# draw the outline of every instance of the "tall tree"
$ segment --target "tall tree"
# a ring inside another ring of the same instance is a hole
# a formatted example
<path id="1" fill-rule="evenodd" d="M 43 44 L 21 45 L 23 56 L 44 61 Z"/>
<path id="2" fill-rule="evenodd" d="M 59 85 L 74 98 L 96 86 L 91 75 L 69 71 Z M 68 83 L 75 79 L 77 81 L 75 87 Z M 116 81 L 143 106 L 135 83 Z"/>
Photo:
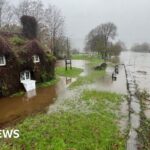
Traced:
<path id="1" fill-rule="evenodd" d="M 104 23 L 106 24 L 102 24 L 91 30 L 86 39 L 87 43 L 86 42 L 86 47 L 87 47 L 92 51 L 100 53 L 103 50 L 108 50 L 110 46 L 109 44 L 111 40 L 115 38 L 117 30 L 117 27 L 112 23 Z"/>

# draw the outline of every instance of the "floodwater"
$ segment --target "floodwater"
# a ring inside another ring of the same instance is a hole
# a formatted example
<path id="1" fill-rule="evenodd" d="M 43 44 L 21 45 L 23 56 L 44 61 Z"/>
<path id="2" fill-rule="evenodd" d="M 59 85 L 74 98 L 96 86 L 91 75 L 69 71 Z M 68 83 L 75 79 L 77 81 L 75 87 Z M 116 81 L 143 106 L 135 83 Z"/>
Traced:
<path id="1" fill-rule="evenodd" d="M 117 79 L 116 81 L 112 81 L 112 74 L 114 71 L 114 67 L 107 67 L 106 72 L 106 76 L 105 76 L 101 78 L 93 84 L 90 86 L 93 88 L 100 91 L 106 91 L 113 92 L 121 94 L 127 94 L 126 79 L 126 77 L 124 67 L 125 66 L 121 65 L 119 67 L 119 74 L 117 75 Z"/>
<path id="2" fill-rule="evenodd" d="M 76 80 L 77 79 L 61 77 L 60 81 L 59 81 L 56 85 L 44 88 L 40 88 L 36 90 L 22 96 L 1 98 L 0 101 L 0 128 L 11 125 L 12 123 L 17 122 L 22 119 L 26 118 L 26 117 L 39 112 L 48 112 L 50 107 L 49 106 L 53 104 L 57 98 L 58 97 L 65 96 L 65 94 L 69 92 L 67 88 L 70 84 Z M 120 56 L 120 64 L 124 63 L 131 67 L 131 71 L 133 72 L 136 79 L 139 85 L 139 87 L 144 88 L 150 90 L 150 85 L 147 83 L 150 83 L 150 54 L 143 53 L 139 53 L 123 52 Z M 93 84 L 86 87 L 88 88 L 92 88 L 92 89 L 108 91 L 115 92 L 123 94 L 127 94 L 126 83 L 126 78 L 124 68 L 121 64 L 119 68 L 119 73 L 117 76 L 117 81 L 112 81 L 111 77 L 113 70 L 114 72 L 114 67 L 108 67 L 106 71 L 107 72 L 106 76 L 102 78 L 101 77 Z M 73 60 L 72 63 L 73 67 L 76 67 L 84 69 L 83 73 L 81 73 L 81 76 L 84 76 L 88 74 L 91 70 L 88 65 L 86 61 L 78 60 Z M 65 66 L 64 61 L 58 61 L 55 66 Z"/>
<path id="3" fill-rule="evenodd" d="M 48 87 L 39 88 L 34 91 L 27 93 L 22 96 L 6 97 L 0 98 L 0 128 L 2 128 L 18 122 L 26 117 L 39 112 L 47 112 L 48 110 L 49 105 L 53 104 L 56 98 L 61 95 L 65 94 L 69 85 L 70 84 L 76 80 L 73 78 L 71 78 L 61 77 L 59 82 L 55 85 Z M 84 65 L 84 62 L 80 61 L 79 62 L 75 61 L 73 61 L 73 66 L 80 66 Z M 64 64 L 64 61 L 60 61 L 62 62 L 59 64 L 59 61 L 56 65 L 62 65 Z"/>
<path id="4" fill-rule="evenodd" d="M 126 52 L 122 52 L 120 58 L 121 63 L 123 63 L 127 65 L 131 72 L 134 78 L 140 89 L 146 89 L 149 93 L 150 91 L 150 53 L 142 53 Z"/>

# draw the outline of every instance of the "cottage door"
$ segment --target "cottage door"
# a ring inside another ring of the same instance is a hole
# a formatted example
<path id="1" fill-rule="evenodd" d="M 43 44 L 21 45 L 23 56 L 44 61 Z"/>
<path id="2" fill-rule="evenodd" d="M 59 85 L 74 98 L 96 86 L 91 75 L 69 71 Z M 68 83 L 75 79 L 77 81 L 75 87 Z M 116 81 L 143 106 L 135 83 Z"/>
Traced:
<path id="1" fill-rule="evenodd" d="M 20 76 L 20 80 L 23 81 L 27 80 L 31 80 L 31 75 L 29 71 L 25 71 L 21 73 Z"/>

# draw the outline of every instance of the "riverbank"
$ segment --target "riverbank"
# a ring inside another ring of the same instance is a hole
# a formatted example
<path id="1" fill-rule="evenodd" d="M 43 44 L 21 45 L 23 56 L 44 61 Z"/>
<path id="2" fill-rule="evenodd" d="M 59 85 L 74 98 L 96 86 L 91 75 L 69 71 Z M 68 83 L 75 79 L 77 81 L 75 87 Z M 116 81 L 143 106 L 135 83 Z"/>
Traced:
<path id="1" fill-rule="evenodd" d="M 50 106 L 48 114 L 43 114 L 29 117 L 19 124 L 14 127 L 20 130 L 20 139 L 12 139 L 4 140 L 0 141 L 1 147 L 3 149 L 40 149 L 63 150 L 67 149 L 69 150 L 76 149 L 80 150 L 95 149 L 103 150 L 107 149 L 116 150 L 125 150 L 125 143 L 126 139 L 125 135 L 122 135 L 118 124 L 119 118 L 120 109 L 120 105 L 123 99 L 122 95 L 110 92 L 91 90 L 93 89 L 87 89 L 86 85 L 91 83 L 96 82 L 96 78 L 101 78 L 105 76 L 105 70 L 101 71 L 97 71 L 93 70 L 93 66 L 95 66 L 96 62 L 100 63 L 102 62 L 97 56 L 97 58 L 90 59 L 95 61 L 90 61 L 90 73 L 84 75 L 77 78 L 77 82 L 75 88 L 68 90 L 65 97 L 59 96 L 54 104 Z M 90 80 L 90 82 L 84 82 Z M 74 84 L 73 82 L 71 86 Z"/>

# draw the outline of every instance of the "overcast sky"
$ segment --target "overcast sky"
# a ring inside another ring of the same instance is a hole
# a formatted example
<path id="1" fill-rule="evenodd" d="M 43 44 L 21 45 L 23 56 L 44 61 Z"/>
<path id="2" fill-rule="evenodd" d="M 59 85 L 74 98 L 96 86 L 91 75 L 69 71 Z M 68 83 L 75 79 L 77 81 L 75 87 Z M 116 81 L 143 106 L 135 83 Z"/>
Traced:
<path id="1" fill-rule="evenodd" d="M 91 29 L 102 23 L 109 22 L 113 22 L 118 28 L 118 34 L 117 39 L 123 40 L 122 41 L 129 47 L 133 44 L 139 42 L 150 42 L 150 0 L 42 0 L 45 5 L 49 3 L 56 5 L 62 12 L 65 18 L 66 26 L 66 31 L 67 35 L 71 38 L 73 46 L 81 49 L 84 47 L 85 41 L 85 37 Z M 14 0 L 14 4 L 20 1 L 22 0 Z"/>

